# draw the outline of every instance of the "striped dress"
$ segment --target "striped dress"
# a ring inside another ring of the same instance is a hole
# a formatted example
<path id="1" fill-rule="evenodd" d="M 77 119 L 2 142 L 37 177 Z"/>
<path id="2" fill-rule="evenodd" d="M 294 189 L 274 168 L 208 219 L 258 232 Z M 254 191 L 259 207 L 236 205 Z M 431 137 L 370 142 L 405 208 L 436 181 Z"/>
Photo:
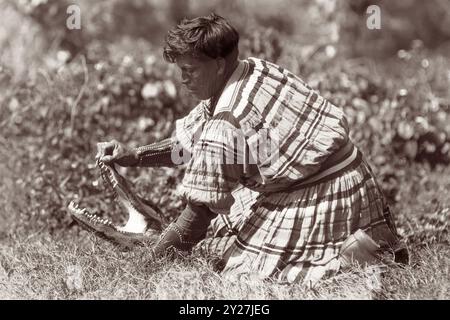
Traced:
<path id="1" fill-rule="evenodd" d="M 337 258 L 342 242 L 358 229 L 362 229 L 382 246 L 393 246 L 398 241 L 391 215 L 373 173 L 361 153 L 349 139 L 349 128 L 343 111 L 322 97 L 297 76 L 273 63 L 254 58 L 241 61 L 226 85 L 215 107 L 208 101 L 203 101 L 186 117 L 177 121 L 175 133 L 180 144 L 192 153 L 179 192 L 188 201 L 204 204 L 219 216 L 212 222 L 215 238 L 206 239 L 197 246 L 197 250 L 221 252 L 225 260 L 224 275 L 231 277 L 275 278 L 282 282 L 298 282 L 309 283 L 339 269 Z"/>

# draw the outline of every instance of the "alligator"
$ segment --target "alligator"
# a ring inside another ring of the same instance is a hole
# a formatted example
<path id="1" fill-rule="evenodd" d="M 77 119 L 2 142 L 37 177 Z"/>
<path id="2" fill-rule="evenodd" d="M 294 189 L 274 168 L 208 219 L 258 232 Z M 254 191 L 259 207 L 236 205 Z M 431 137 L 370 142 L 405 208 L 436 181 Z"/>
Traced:
<path id="1" fill-rule="evenodd" d="M 105 187 L 113 192 L 115 199 L 128 215 L 128 220 L 123 226 L 116 225 L 108 219 L 91 212 L 75 201 L 71 201 L 68 206 L 68 210 L 74 220 L 79 223 L 81 227 L 110 242 L 123 248 L 128 249 L 139 246 L 150 246 L 156 244 L 170 225 L 158 207 L 150 201 L 135 194 L 127 180 L 118 173 L 114 164 L 109 165 L 97 159 L 96 165 L 99 169 Z M 236 237 L 234 234 L 229 236 L 215 237 L 210 237 L 203 240 L 192 248 L 192 252 L 196 252 L 202 255 L 209 256 L 222 257 L 226 251 L 234 241 Z"/>
<path id="2" fill-rule="evenodd" d="M 122 226 L 113 224 L 112 221 L 106 218 L 102 218 L 96 214 L 89 211 L 78 203 L 74 201 L 69 202 L 68 208 L 72 218 L 84 228 L 95 233 L 96 235 L 117 245 L 127 248 L 153 243 L 157 241 L 160 233 L 168 224 L 165 218 L 159 209 L 152 203 L 148 200 L 140 197 L 131 191 L 130 185 L 125 178 L 120 175 L 113 164 L 109 165 L 97 160 L 96 164 L 99 169 L 105 187 L 113 192 L 115 199 L 128 214 L 128 221 Z"/>

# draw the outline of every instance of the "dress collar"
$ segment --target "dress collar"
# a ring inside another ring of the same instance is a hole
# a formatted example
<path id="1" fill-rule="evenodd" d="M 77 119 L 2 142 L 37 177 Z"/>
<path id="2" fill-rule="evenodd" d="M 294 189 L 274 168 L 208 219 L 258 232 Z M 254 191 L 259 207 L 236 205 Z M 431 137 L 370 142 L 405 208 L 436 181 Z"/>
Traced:
<path id="1" fill-rule="evenodd" d="M 219 98 L 215 107 L 212 104 L 211 99 L 205 100 L 207 108 L 208 115 L 212 116 L 216 115 L 221 112 L 227 110 L 229 106 L 231 106 L 236 98 L 238 90 L 242 81 L 243 76 L 246 72 L 248 68 L 248 63 L 244 60 L 239 60 L 238 65 L 228 80 Z"/>

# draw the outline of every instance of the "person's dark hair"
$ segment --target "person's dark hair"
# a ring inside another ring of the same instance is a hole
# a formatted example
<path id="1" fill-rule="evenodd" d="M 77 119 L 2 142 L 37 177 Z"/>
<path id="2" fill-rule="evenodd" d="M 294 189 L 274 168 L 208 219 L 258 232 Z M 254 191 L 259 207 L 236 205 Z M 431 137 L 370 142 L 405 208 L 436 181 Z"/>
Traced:
<path id="1" fill-rule="evenodd" d="M 190 55 L 199 58 L 206 56 L 214 59 L 220 57 L 224 58 L 238 47 L 239 35 L 235 28 L 230 25 L 224 18 L 214 13 L 207 16 L 195 18 L 191 20 L 185 19 L 175 27 L 169 31 L 166 37 L 166 43 L 163 54 L 165 60 L 169 62 L 174 63 L 177 57 L 183 55 Z"/>

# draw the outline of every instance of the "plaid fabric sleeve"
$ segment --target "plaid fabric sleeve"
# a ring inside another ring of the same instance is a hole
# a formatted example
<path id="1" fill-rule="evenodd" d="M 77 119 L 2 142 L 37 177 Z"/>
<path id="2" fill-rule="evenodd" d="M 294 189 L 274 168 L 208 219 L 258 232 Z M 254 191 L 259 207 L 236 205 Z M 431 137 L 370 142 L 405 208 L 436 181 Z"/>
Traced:
<path id="1" fill-rule="evenodd" d="M 243 175 L 243 159 L 245 143 L 239 133 L 240 131 L 237 122 L 230 113 L 226 112 L 216 115 L 207 122 L 198 142 L 195 145 L 192 156 L 187 168 L 182 182 L 181 191 L 182 196 L 189 201 L 206 205 L 214 212 L 223 214 L 227 214 L 234 201 L 234 199 L 231 193 L 239 183 L 240 180 Z"/>
<path id="2" fill-rule="evenodd" d="M 188 152 L 192 152 L 192 149 L 195 143 L 198 139 L 201 133 L 206 120 L 205 111 L 205 106 L 203 100 L 186 116 L 176 121 L 175 126 L 175 130 L 174 134 L 177 141 L 180 145 L 180 147 L 188 151 Z"/>

